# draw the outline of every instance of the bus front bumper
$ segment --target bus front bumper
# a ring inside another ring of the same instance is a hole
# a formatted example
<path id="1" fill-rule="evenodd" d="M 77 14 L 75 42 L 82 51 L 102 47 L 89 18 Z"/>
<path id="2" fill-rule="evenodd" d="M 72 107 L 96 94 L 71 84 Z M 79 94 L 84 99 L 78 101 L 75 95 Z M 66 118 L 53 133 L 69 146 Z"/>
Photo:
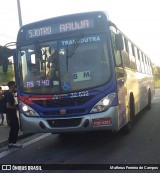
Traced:
<path id="1" fill-rule="evenodd" d="M 118 123 L 118 114 L 117 107 L 112 107 L 107 110 L 107 111 L 99 113 L 91 114 L 89 114 L 77 117 L 78 116 L 66 117 L 52 118 L 32 117 L 28 117 L 26 116 L 22 113 L 20 113 L 20 124 L 21 128 L 24 133 L 53 133 L 58 134 L 63 133 L 92 131 L 99 130 L 106 130 L 117 131 L 119 130 Z"/>

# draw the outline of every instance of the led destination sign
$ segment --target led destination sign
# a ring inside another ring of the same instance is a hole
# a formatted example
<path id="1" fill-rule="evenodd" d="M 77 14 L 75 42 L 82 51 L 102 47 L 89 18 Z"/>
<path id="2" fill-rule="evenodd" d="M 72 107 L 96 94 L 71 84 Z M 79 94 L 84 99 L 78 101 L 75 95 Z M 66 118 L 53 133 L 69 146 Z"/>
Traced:
<path id="1" fill-rule="evenodd" d="M 60 31 L 61 32 L 71 31 L 83 29 L 90 28 L 90 24 L 89 20 L 81 20 L 83 21 L 75 22 L 68 23 L 62 24 L 61 23 L 59 27 Z"/>
<path id="2" fill-rule="evenodd" d="M 40 28 L 28 30 L 28 34 L 29 38 L 37 37 L 42 36 L 48 35 L 52 34 L 52 28 L 50 27 L 42 27 L 44 28 Z"/>
<path id="3" fill-rule="evenodd" d="M 82 30 L 92 28 L 94 27 L 94 21 L 90 19 L 83 19 L 85 20 L 76 21 L 65 23 L 57 23 L 59 24 L 55 23 L 54 25 L 46 26 L 41 27 L 37 28 L 36 27 L 32 29 L 27 30 L 27 38 L 29 39 L 37 37 L 45 36 L 53 34 L 61 33 L 65 32 L 69 32 L 78 30 Z"/>

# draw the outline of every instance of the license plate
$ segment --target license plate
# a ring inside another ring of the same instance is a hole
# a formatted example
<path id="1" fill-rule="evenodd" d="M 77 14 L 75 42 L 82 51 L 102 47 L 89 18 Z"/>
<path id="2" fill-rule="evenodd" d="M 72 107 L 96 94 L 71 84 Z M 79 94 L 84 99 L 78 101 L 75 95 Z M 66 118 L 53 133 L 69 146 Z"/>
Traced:
<path id="1" fill-rule="evenodd" d="M 100 119 L 92 119 L 92 124 L 93 126 L 97 126 L 110 125 L 112 124 L 112 119 L 110 118 L 102 118 Z"/>

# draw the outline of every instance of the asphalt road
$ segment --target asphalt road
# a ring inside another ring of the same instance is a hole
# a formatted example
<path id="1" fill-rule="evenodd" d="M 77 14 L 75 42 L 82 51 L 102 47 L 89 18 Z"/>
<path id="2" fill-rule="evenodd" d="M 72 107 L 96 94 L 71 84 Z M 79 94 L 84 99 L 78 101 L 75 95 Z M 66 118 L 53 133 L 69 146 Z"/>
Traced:
<path id="1" fill-rule="evenodd" d="M 25 145 L 20 149 L 12 150 L 8 151 L 6 147 L 2 148 L 0 151 L 0 163 L 3 164 L 64 164 L 127 164 L 160 164 L 160 98 L 160 90 L 156 90 L 156 94 L 152 103 L 152 108 L 148 111 L 144 111 L 137 117 L 136 122 L 132 131 L 127 135 L 126 135 L 121 132 L 117 133 L 103 132 L 99 133 L 99 132 L 94 133 L 84 134 L 71 135 L 63 137 L 58 135 L 48 134 L 43 134 L 40 136 L 33 136 L 25 138 L 21 141 Z M 99 171 L 77 171 L 73 170 L 68 171 L 62 170 L 64 171 L 47 171 L 52 173 L 61 172 L 69 172 L 73 173 L 80 172 L 101 172 Z M 138 172 L 152 172 L 154 171 L 139 170 Z M 106 171 L 102 171 L 103 172 L 125 172 L 123 171 Z M 130 172 L 135 172 L 137 171 L 127 171 Z"/>

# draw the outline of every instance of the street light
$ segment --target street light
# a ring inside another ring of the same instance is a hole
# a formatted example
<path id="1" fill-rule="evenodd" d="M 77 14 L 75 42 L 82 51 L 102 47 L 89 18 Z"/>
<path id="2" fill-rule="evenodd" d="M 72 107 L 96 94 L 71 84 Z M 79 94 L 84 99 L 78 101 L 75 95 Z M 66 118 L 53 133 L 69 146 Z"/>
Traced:
<path id="1" fill-rule="evenodd" d="M 20 28 L 22 25 L 22 18 L 21 13 L 20 0 L 17 0 L 17 4 L 18 12 L 19 26 Z"/>

